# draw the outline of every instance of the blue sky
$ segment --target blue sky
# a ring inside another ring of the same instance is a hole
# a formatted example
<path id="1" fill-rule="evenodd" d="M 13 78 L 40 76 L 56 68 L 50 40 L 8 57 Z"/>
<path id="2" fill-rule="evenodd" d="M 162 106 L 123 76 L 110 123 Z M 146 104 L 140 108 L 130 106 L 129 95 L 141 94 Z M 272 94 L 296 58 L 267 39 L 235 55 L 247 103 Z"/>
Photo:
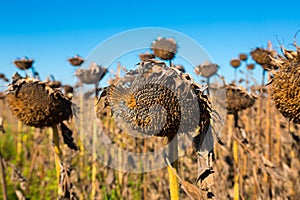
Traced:
<path id="1" fill-rule="evenodd" d="M 236 57 L 242 52 L 247 52 L 258 46 L 266 46 L 268 39 L 273 42 L 274 48 L 278 48 L 276 34 L 283 44 L 287 46 L 292 43 L 294 34 L 300 29 L 299 1 L 259 1 L 255 0 L 242 3 L 238 1 L 142 1 L 74 1 L 64 0 L 40 1 L 32 0 L 22 1 L 13 0 L 9 1 L 1 1 L 0 6 L 0 70 L 9 76 L 17 71 L 12 62 L 15 58 L 25 56 L 35 59 L 35 67 L 44 79 L 49 74 L 53 74 L 56 78 L 70 82 L 75 69 L 69 65 L 66 59 L 76 54 L 85 57 L 99 44 L 111 36 L 130 29 L 146 27 L 158 27 L 172 29 L 187 35 L 197 41 L 221 67 L 221 72 L 229 80 L 233 80 L 233 70 L 229 66 L 230 59 Z M 254 76 L 260 74 L 258 69 Z"/>

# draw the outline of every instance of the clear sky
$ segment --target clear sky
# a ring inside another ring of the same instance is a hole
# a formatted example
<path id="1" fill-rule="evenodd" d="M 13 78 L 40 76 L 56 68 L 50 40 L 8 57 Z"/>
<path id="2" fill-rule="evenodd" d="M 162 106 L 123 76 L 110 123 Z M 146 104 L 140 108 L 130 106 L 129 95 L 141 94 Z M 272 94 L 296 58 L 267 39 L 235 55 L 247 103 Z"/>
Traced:
<path id="1" fill-rule="evenodd" d="M 233 79 L 233 70 L 229 65 L 230 59 L 236 57 L 242 52 L 247 52 L 258 46 L 266 46 L 268 40 L 272 41 L 275 48 L 279 46 L 276 35 L 284 45 L 289 46 L 293 41 L 293 36 L 300 28 L 299 1 L 265 1 L 261 0 L 243 1 L 123 1 L 78 1 L 60 0 L 44 1 L 30 0 L 24 1 L 16 0 L 0 1 L 0 71 L 10 76 L 18 69 L 11 63 L 15 58 L 25 56 L 35 59 L 34 67 L 40 72 L 43 79 L 49 74 L 53 74 L 58 79 L 69 80 L 75 69 L 69 65 L 66 59 L 76 54 L 86 57 L 92 49 L 109 37 L 120 32 L 135 28 L 150 27 L 159 27 L 172 29 L 181 32 L 194 39 L 205 48 L 215 62 L 221 66 L 221 72 L 227 79 Z"/>

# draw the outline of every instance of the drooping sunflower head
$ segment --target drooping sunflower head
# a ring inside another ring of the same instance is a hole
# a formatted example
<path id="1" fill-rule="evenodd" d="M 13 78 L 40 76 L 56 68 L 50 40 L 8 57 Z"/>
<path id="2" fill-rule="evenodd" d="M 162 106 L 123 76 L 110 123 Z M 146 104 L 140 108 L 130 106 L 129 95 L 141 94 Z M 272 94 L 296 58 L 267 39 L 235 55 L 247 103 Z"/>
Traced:
<path id="1" fill-rule="evenodd" d="M 276 63 L 279 69 L 277 71 L 273 71 L 273 77 L 271 81 L 271 97 L 280 113 L 285 117 L 291 121 L 298 124 L 300 123 L 300 63 L 300 48 L 295 44 L 297 51 L 287 50 L 282 46 L 281 48 L 284 55 L 284 58 L 281 57 L 276 59 L 272 59 L 272 64 Z"/>
<path id="2" fill-rule="evenodd" d="M 248 57 L 248 55 L 244 53 L 240 53 L 239 55 L 239 59 L 243 61 L 247 61 Z"/>
<path id="3" fill-rule="evenodd" d="M 155 55 L 149 52 L 144 52 L 146 53 L 140 54 L 139 55 L 141 61 L 146 61 L 150 59 L 154 59 L 155 57 Z"/>
<path id="4" fill-rule="evenodd" d="M 178 133 L 194 133 L 196 129 L 202 132 L 206 132 L 210 123 L 210 103 L 206 96 L 197 84 L 195 84 L 190 76 L 181 72 L 175 68 L 169 67 L 163 62 L 151 60 L 139 63 L 139 68 L 133 71 L 129 71 L 123 79 L 129 81 L 122 81 L 105 89 L 101 96 L 111 108 L 115 117 L 121 126 L 143 134 L 159 136 L 173 137 Z"/>
<path id="5" fill-rule="evenodd" d="M 227 85 L 225 86 L 226 90 L 226 107 L 228 114 L 232 114 L 237 112 L 248 108 L 254 105 L 255 101 L 257 98 L 257 96 L 253 94 L 248 93 L 243 87 L 239 86 L 239 87 L 232 85 Z"/>
<path id="6" fill-rule="evenodd" d="M 93 62 L 91 62 L 88 69 L 82 69 L 80 68 L 75 71 L 75 75 L 82 83 L 87 84 L 98 84 L 98 83 L 104 76 L 107 72 L 107 69 Z"/>
<path id="7" fill-rule="evenodd" d="M 241 63 L 240 59 L 234 58 L 236 59 L 232 59 L 230 62 L 230 64 L 233 68 L 237 68 L 240 67 Z"/>
<path id="8" fill-rule="evenodd" d="M 26 70 L 31 68 L 34 62 L 34 60 L 32 59 L 26 58 L 28 57 L 24 57 L 21 59 L 17 59 L 13 61 L 13 62 L 17 68 L 18 68 L 22 70 Z"/>
<path id="9" fill-rule="evenodd" d="M 213 63 L 206 62 L 204 63 L 199 65 L 194 68 L 194 72 L 198 75 L 208 78 L 212 76 L 217 73 L 219 67 L 218 65 Z"/>
<path id="10" fill-rule="evenodd" d="M 273 58 L 277 56 L 277 53 L 275 51 L 271 50 L 269 50 L 261 48 L 257 48 L 250 52 L 252 58 L 257 64 L 261 65 L 263 69 L 268 71 L 270 70 L 277 69 L 277 67 L 271 63 L 272 59 Z"/>
<path id="11" fill-rule="evenodd" d="M 154 41 L 153 42 L 151 48 L 153 51 L 155 56 L 161 59 L 165 60 L 169 60 L 173 59 L 175 55 L 177 52 L 177 45 L 174 39 L 172 38 L 167 38 L 159 37 Z"/>
<path id="12" fill-rule="evenodd" d="M 69 63 L 73 66 L 76 67 L 81 66 L 84 61 L 84 59 L 78 55 L 73 56 L 75 57 L 68 58 Z"/>
<path id="13" fill-rule="evenodd" d="M 25 124 L 30 126 L 39 127 L 39 128 L 52 126 L 70 118 L 72 115 L 72 111 L 71 107 L 72 103 L 58 90 L 53 89 L 46 83 L 35 79 L 29 78 L 23 78 L 16 74 L 13 78 L 13 82 L 9 86 L 7 93 L 7 101 L 13 114 L 21 121 Z"/>

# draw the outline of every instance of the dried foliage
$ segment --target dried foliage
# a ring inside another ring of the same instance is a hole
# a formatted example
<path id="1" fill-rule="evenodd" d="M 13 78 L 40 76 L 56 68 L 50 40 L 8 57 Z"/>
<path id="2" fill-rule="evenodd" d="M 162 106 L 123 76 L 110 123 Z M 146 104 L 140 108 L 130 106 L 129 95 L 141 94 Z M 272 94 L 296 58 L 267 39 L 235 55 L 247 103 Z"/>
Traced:
<path id="1" fill-rule="evenodd" d="M 153 51 L 155 56 L 161 59 L 165 60 L 169 60 L 173 59 L 175 55 L 177 52 L 177 45 L 174 39 L 172 38 L 165 38 L 159 37 L 154 41 L 153 42 L 151 48 Z"/>
<path id="2" fill-rule="evenodd" d="M 46 127 L 55 125 L 65 120 L 69 119 L 72 115 L 71 103 L 59 90 L 54 90 L 47 84 L 34 79 L 28 78 L 23 78 L 16 75 L 14 76 L 18 78 L 13 78 L 13 82 L 9 85 L 7 97 L 7 101 L 9 104 L 11 110 L 16 117 L 25 124 L 30 126 L 39 127 Z"/>

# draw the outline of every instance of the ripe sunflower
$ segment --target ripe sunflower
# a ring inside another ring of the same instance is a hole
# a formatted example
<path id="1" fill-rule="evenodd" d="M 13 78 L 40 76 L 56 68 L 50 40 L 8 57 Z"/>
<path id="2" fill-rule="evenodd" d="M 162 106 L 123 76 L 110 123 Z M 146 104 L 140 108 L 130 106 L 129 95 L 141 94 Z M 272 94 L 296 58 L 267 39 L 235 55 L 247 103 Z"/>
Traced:
<path id="1" fill-rule="evenodd" d="M 271 97 L 280 113 L 285 117 L 296 124 L 300 124 L 300 103 L 299 105 L 300 99 L 300 49 L 295 42 L 294 45 L 298 51 L 286 50 L 282 45 L 281 47 L 284 57 L 273 58 L 270 62 L 272 65 L 276 65 L 279 69 L 276 71 L 274 70 L 272 71 L 273 77 L 270 82 L 271 88 Z"/>
<path id="2" fill-rule="evenodd" d="M 133 71 L 129 71 L 123 79 L 116 84 L 106 87 L 100 96 L 106 101 L 106 106 L 110 106 L 114 115 L 121 126 L 140 133 L 148 135 L 155 135 L 155 136 L 172 138 L 178 133 L 189 133 L 194 134 L 196 130 L 204 134 L 206 133 L 210 124 L 210 114 L 211 110 L 210 103 L 206 95 L 200 90 L 200 86 L 194 82 L 190 76 L 181 72 L 177 68 L 169 67 L 164 63 L 156 60 L 147 60 L 139 63 L 139 68 Z M 134 77 L 129 79 L 127 76 Z"/>
<path id="3" fill-rule="evenodd" d="M 53 89 L 46 83 L 35 79 L 29 78 L 24 78 L 17 74 L 15 74 L 13 78 L 13 82 L 9 86 L 7 92 L 7 101 L 13 114 L 21 121 L 25 124 L 31 126 L 42 128 L 43 127 L 48 127 L 56 125 L 61 122 L 68 119 L 72 116 L 72 111 L 71 107 L 72 103 L 58 90 Z"/>

